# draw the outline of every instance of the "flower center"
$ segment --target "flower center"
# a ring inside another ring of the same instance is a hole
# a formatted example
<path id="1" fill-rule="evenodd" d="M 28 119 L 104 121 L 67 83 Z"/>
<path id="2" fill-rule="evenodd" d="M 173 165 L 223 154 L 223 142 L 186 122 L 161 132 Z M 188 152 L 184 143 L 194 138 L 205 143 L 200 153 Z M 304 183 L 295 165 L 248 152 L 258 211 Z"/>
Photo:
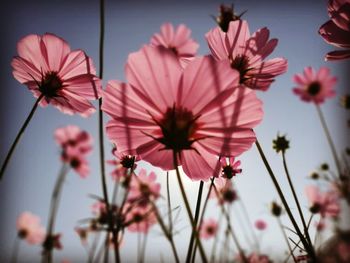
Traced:
<path id="1" fill-rule="evenodd" d="M 228 189 L 224 191 L 223 194 L 223 200 L 229 203 L 231 203 L 237 199 L 237 195 L 235 191 L 232 189 Z"/>
<path id="2" fill-rule="evenodd" d="M 79 167 L 81 163 L 79 159 L 75 158 L 73 158 L 70 162 L 71 167 L 74 168 L 78 168 Z"/>
<path id="3" fill-rule="evenodd" d="M 240 84 L 244 83 L 248 78 L 245 76 L 248 71 L 249 71 L 248 64 L 248 59 L 246 56 L 242 55 L 237 55 L 231 62 L 231 68 L 235 69 L 239 72 L 240 76 Z"/>
<path id="4" fill-rule="evenodd" d="M 181 107 L 177 108 L 175 106 L 172 108 L 168 108 L 162 119 L 157 123 L 161 128 L 162 133 L 163 137 L 156 139 L 160 142 L 165 145 L 165 149 L 170 149 L 179 152 L 185 149 L 191 149 L 191 145 L 195 140 L 193 137 L 198 125 L 196 122 L 197 118 L 194 117 L 191 111 Z"/>
<path id="5" fill-rule="evenodd" d="M 207 233 L 210 234 L 214 234 L 215 232 L 215 231 L 214 227 L 210 226 L 208 226 L 207 229 Z"/>
<path id="6" fill-rule="evenodd" d="M 307 88 L 307 92 L 310 94 L 308 95 L 315 96 L 320 92 L 321 88 L 321 86 L 319 82 L 315 81 L 316 82 L 312 82 Z"/>
<path id="7" fill-rule="evenodd" d="M 39 89 L 42 94 L 46 97 L 50 98 L 57 97 L 57 91 L 61 89 L 63 85 L 62 81 L 57 74 L 57 72 L 51 71 L 52 72 L 47 72 L 42 78 L 41 82 L 39 85 Z"/>
<path id="8" fill-rule="evenodd" d="M 132 168 L 134 167 L 135 157 L 131 155 L 127 155 L 123 156 L 120 162 L 124 168 Z"/>

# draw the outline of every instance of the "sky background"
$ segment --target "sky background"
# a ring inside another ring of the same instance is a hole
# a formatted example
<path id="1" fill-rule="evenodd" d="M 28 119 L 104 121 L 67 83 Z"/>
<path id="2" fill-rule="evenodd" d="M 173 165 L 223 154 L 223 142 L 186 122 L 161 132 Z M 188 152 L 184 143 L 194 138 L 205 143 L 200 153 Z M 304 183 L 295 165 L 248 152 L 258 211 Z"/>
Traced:
<path id="1" fill-rule="evenodd" d="M 317 33 L 319 26 L 328 20 L 325 1 L 258 1 L 235 1 L 238 12 L 248 10 L 244 17 L 249 23 L 251 33 L 265 25 L 271 30 L 271 37 L 279 38 L 279 44 L 271 57 L 283 56 L 289 60 L 288 72 L 277 79 L 268 92 L 257 94 L 264 102 L 264 120 L 256 129 L 257 135 L 289 201 L 291 197 L 283 172 L 282 159 L 272 150 L 272 141 L 278 133 L 286 134 L 291 143 L 291 148 L 287 153 L 287 159 L 297 192 L 303 204 L 303 208 L 307 213 L 307 202 L 304 197 L 304 186 L 313 182 L 307 178 L 308 174 L 322 163 L 327 161 L 334 170 L 334 163 L 314 106 L 300 101 L 292 92 L 293 85 L 292 76 L 307 66 L 328 66 L 339 79 L 336 98 L 325 103 L 322 107 L 337 148 L 341 150 L 348 145 L 347 112 L 339 106 L 339 96 L 349 91 L 349 62 L 325 62 L 323 56 L 333 48 L 325 43 Z M 99 24 L 99 1 L 24 1 L 14 0 L 0 4 L 0 28 L 2 36 L 0 55 L 1 68 L 0 75 L 2 95 L 0 99 L 0 162 L 2 162 L 15 136 L 35 101 L 31 93 L 13 78 L 10 63 L 16 52 L 16 42 L 28 34 L 51 32 L 65 39 L 73 49 L 84 49 L 98 66 Z M 15 219 L 22 211 L 30 211 L 40 216 L 46 226 L 51 193 L 60 167 L 59 150 L 53 139 L 54 129 L 70 124 L 78 125 L 92 134 L 97 147 L 97 114 L 87 119 L 76 116 L 67 116 L 52 107 L 38 109 L 15 152 L 0 185 L 0 262 L 7 262 L 16 236 Z M 219 5 L 223 1 L 169 1 L 116 1 L 106 0 L 106 23 L 104 83 L 112 79 L 124 80 L 124 67 L 128 54 L 137 50 L 145 44 L 165 21 L 177 25 L 184 22 L 192 31 L 192 37 L 201 45 L 198 54 L 204 55 L 209 52 L 204 36 L 215 24 L 210 15 L 217 15 Z M 78 221 L 91 215 L 90 208 L 93 201 L 87 194 L 102 195 L 99 171 L 98 146 L 89 158 L 92 173 L 86 180 L 71 171 L 65 183 L 56 226 L 56 230 L 63 233 L 63 250 L 54 252 L 57 260 L 68 259 L 74 262 L 86 262 L 86 253 L 73 229 L 78 225 Z M 273 200 L 278 200 L 277 194 L 254 146 L 241 156 L 243 173 L 235 178 L 234 182 L 247 209 L 251 220 L 262 219 L 268 221 L 268 229 L 263 233 L 256 233 L 262 241 L 260 250 L 269 254 L 286 249 L 275 221 L 269 214 L 268 205 Z M 146 255 L 148 260 L 153 262 L 171 258 L 170 248 L 165 238 L 161 236 L 159 227 L 151 229 Z M 180 209 L 180 214 L 175 223 L 176 228 L 183 231 L 174 238 L 181 256 L 185 256 L 190 230 L 185 209 Z M 135 262 L 137 234 L 127 234 L 121 253 L 126 262 Z M 243 236 L 243 225 L 248 226 L 248 222 L 238 219 L 243 216 L 238 205 L 233 206 L 233 227 L 247 251 L 251 250 Z M 22 243 L 20 255 L 24 262 L 36 262 L 40 257 L 40 248 Z M 173 206 L 183 206 L 175 175 L 171 174 L 171 191 Z M 199 183 L 184 178 L 190 202 L 194 208 Z M 165 172 L 143 163 L 138 166 L 158 173 L 158 181 L 162 183 L 162 192 L 165 196 Z M 219 214 L 216 203 L 211 201 L 207 216 L 218 218 Z M 111 158 L 111 144 L 106 140 L 105 144 L 107 159 Z M 204 246 L 210 251 L 211 242 L 204 241 Z M 110 192 L 113 187 L 112 181 L 108 178 Z M 282 220 L 288 225 L 288 220 L 285 215 Z M 292 210 L 296 213 L 295 206 L 291 203 Z M 166 203 L 161 199 L 160 207 Z"/>

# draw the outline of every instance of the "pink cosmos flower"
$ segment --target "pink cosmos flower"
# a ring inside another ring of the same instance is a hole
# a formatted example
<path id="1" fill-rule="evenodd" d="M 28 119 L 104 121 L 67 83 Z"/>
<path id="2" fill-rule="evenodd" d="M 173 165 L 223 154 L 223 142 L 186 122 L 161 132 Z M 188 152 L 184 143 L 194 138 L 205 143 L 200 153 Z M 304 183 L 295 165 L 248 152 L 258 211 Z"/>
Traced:
<path id="1" fill-rule="evenodd" d="M 118 181 L 126 176 L 126 174 L 127 170 L 131 168 L 135 170 L 137 166 L 137 165 L 134 163 L 140 159 L 136 156 L 123 154 L 118 152 L 116 148 L 114 148 L 112 152 L 113 156 L 114 154 L 115 159 L 111 160 L 107 160 L 107 163 L 113 166 L 114 168 L 111 174 L 112 179 Z"/>
<path id="2" fill-rule="evenodd" d="M 178 163 L 182 166 L 185 173 L 193 180 L 207 180 L 213 175 L 218 173 L 218 155 L 231 156 L 236 156 L 249 149 L 256 138 L 252 129 L 262 120 L 262 104 L 252 90 L 237 87 L 239 75 L 237 71 L 232 71 L 226 62 L 215 62 L 210 56 L 197 58 L 190 62 L 185 69 L 182 69 L 175 55 L 172 51 L 146 46 L 138 52 L 129 55 L 126 67 L 126 74 L 129 84 L 112 81 L 108 83 L 104 96 L 102 109 L 112 117 L 106 127 L 108 136 L 117 146 L 121 153 L 139 155 L 141 159 L 165 170 L 174 170 L 173 159 L 173 152 L 180 156 Z M 242 105 L 238 113 L 234 111 L 237 104 Z M 235 123 L 227 127 L 222 123 Z M 216 75 L 212 72 L 217 71 Z"/>
<path id="3" fill-rule="evenodd" d="M 287 68 L 287 60 L 283 58 L 276 58 L 268 60 L 265 60 L 273 51 L 277 45 L 278 41 L 277 39 L 273 39 L 269 40 L 269 31 L 266 27 L 261 29 L 260 29 L 251 36 L 249 30 L 247 21 L 243 20 L 238 20 L 234 21 L 231 21 L 227 33 L 223 32 L 219 26 L 213 29 L 206 34 L 206 38 L 210 49 L 215 59 L 220 60 L 228 61 L 233 69 L 239 70 L 240 76 L 239 83 L 252 89 L 266 91 L 277 76 L 286 72 Z"/>
<path id="4" fill-rule="evenodd" d="M 143 206 L 136 206 L 129 203 L 127 203 L 124 208 L 125 217 L 125 221 L 128 225 L 127 229 L 131 232 L 136 232 L 147 233 L 152 226 L 156 224 L 157 220 L 157 219 L 152 207 L 148 205 L 148 206 L 141 207 Z"/>
<path id="5" fill-rule="evenodd" d="M 175 53 L 183 67 L 187 65 L 190 60 L 194 58 L 200 45 L 191 38 L 191 30 L 184 25 L 185 24 L 180 24 L 175 30 L 173 25 L 169 23 L 166 23 L 161 26 L 161 32 L 153 35 L 150 42 L 151 46 L 161 46 L 171 50 Z"/>
<path id="6" fill-rule="evenodd" d="M 199 233 L 200 237 L 204 239 L 209 239 L 213 237 L 217 234 L 218 228 L 218 224 L 216 220 L 211 218 L 210 219 L 204 220 L 201 226 L 200 225 Z"/>
<path id="7" fill-rule="evenodd" d="M 133 176 L 130 185 L 128 197 L 129 202 L 134 202 L 135 200 L 139 206 L 143 206 L 147 205 L 151 197 L 154 200 L 158 198 L 160 195 L 160 188 L 161 188 L 160 184 L 156 182 L 157 177 L 155 173 L 151 172 L 148 176 L 146 171 L 145 169 L 141 169 L 137 176 Z"/>
<path id="8" fill-rule="evenodd" d="M 217 194 L 213 188 L 211 195 L 209 196 L 212 198 L 217 198 L 219 203 L 221 205 L 225 203 L 231 203 L 237 200 L 238 196 L 236 191 L 233 187 L 232 181 L 231 180 L 224 177 L 214 178 L 214 184 L 217 190 Z"/>
<path id="9" fill-rule="evenodd" d="M 55 133 L 55 137 L 56 143 L 62 147 L 62 151 L 61 156 L 62 161 L 68 163 L 82 178 L 86 178 L 90 172 L 89 162 L 86 160 L 86 156 L 92 151 L 92 138 L 86 131 L 82 131 L 79 127 L 72 125 L 68 125 L 68 126 L 61 128 L 56 129 Z"/>
<path id="10" fill-rule="evenodd" d="M 298 85 L 292 90 L 296 95 L 300 96 L 301 100 L 308 102 L 312 102 L 316 104 L 324 103 L 325 99 L 334 97 L 335 95 L 334 87 L 337 81 L 336 77 L 332 76 L 328 67 L 321 67 L 319 71 L 316 72 L 312 67 L 306 67 L 303 72 L 303 74 L 296 74 L 293 78 L 294 82 Z"/>
<path id="11" fill-rule="evenodd" d="M 228 179 L 230 179 L 235 176 L 237 176 L 235 175 L 242 172 L 242 169 L 238 168 L 241 164 L 240 160 L 235 162 L 235 157 L 230 157 L 228 161 L 230 162 L 227 162 L 226 158 L 221 158 L 220 161 L 222 169 L 222 176 Z"/>
<path id="12" fill-rule="evenodd" d="M 256 229 L 257 229 L 261 231 L 266 229 L 267 228 L 267 224 L 264 220 L 258 219 L 257 221 L 256 219 L 254 226 L 255 224 Z"/>
<path id="13" fill-rule="evenodd" d="M 269 263 L 271 262 L 268 256 L 266 255 L 260 255 L 256 253 L 253 253 L 249 255 L 248 260 L 249 263 Z"/>
<path id="14" fill-rule="evenodd" d="M 340 50 L 329 52 L 324 59 L 329 60 L 339 60 L 346 59 L 350 58 L 350 0 L 329 0 L 328 5 L 328 13 L 331 20 L 328 21 L 319 28 L 319 33 L 323 38 L 326 42 L 336 47 L 345 48 L 345 50 Z"/>
<path id="15" fill-rule="evenodd" d="M 22 212 L 18 217 L 16 223 L 16 225 L 19 237 L 26 240 L 29 244 L 35 245 L 36 244 L 40 244 L 44 241 L 46 233 L 45 229 L 40 223 L 40 218 L 37 216 L 29 212 Z"/>
<path id="16" fill-rule="evenodd" d="M 26 85 L 36 98 L 42 97 L 39 104 L 43 107 L 51 104 L 62 112 L 71 115 L 77 113 L 86 118 L 93 113 L 95 109 L 89 100 L 99 99 L 101 88 L 100 81 L 96 76 L 95 68 L 91 59 L 81 50 L 76 50 L 72 51 L 67 43 L 62 39 L 52 34 L 47 33 L 42 36 L 36 35 L 29 35 L 20 40 L 17 45 L 18 56 L 13 59 L 11 64 L 13 68 L 13 75 L 19 82 Z"/>
<path id="17" fill-rule="evenodd" d="M 339 195 L 336 191 L 332 190 L 330 190 L 326 192 L 321 192 L 319 188 L 315 186 L 308 186 L 305 190 L 310 206 L 310 211 L 314 213 L 320 213 L 321 217 L 330 217 L 335 218 L 339 215 L 340 211 L 340 204 Z"/>

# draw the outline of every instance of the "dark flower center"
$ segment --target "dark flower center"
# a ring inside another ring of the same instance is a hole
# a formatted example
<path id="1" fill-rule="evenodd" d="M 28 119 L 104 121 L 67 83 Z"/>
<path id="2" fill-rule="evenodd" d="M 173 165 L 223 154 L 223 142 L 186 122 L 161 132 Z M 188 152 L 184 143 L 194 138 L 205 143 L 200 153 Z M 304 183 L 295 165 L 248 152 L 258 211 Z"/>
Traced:
<path id="1" fill-rule="evenodd" d="M 137 213 L 137 215 L 136 213 L 133 217 L 133 220 L 137 223 L 141 222 L 143 220 L 143 216 L 142 215 Z"/>
<path id="2" fill-rule="evenodd" d="M 123 157 L 120 162 L 124 168 L 133 168 L 135 160 L 135 157 L 131 155 L 127 155 L 123 156 Z"/>
<path id="3" fill-rule="evenodd" d="M 176 47 L 169 47 L 170 50 L 177 56 L 178 56 L 178 49 L 177 51 Z"/>
<path id="4" fill-rule="evenodd" d="M 165 145 L 165 149 L 170 149 L 179 152 L 185 149 L 191 149 L 191 145 L 195 140 L 193 137 L 196 129 L 198 128 L 198 124 L 196 122 L 197 118 L 194 117 L 191 111 L 181 107 L 177 108 L 175 106 L 172 108 L 168 108 L 163 118 L 158 122 L 157 122 L 161 129 L 163 137 L 156 139 L 161 143 Z"/>
<path id="5" fill-rule="evenodd" d="M 315 81 L 316 82 L 312 82 L 307 88 L 307 90 L 308 94 L 312 96 L 316 96 L 320 91 L 321 90 L 321 86 L 319 82 Z"/>
<path id="6" fill-rule="evenodd" d="M 232 189 L 228 189 L 224 191 L 223 194 L 223 200 L 229 203 L 231 203 L 237 199 L 237 195 L 235 191 Z"/>
<path id="7" fill-rule="evenodd" d="M 26 237 L 28 234 L 27 230 L 23 229 L 22 229 L 18 231 L 18 237 L 22 239 L 26 238 Z"/>
<path id="8" fill-rule="evenodd" d="M 310 212 L 315 214 L 320 212 L 321 210 L 321 205 L 317 203 L 313 204 L 310 208 Z"/>
<path id="9" fill-rule="evenodd" d="M 236 176 L 237 173 L 241 173 L 242 170 L 240 169 L 232 169 L 234 168 L 230 165 L 225 165 L 227 166 L 223 167 L 222 171 L 223 177 L 230 179 L 234 176 Z"/>
<path id="10" fill-rule="evenodd" d="M 214 234 L 215 230 L 214 227 L 210 226 L 208 226 L 206 230 L 208 234 Z"/>
<path id="11" fill-rule="evenodd" d="M 81 162 L 77 158 L 73 158 L 70 162 L 71 167 L 74 168 L 78 168 L 79 167 Z"/>
<path id="12" fill-rule="evenodd" d="M 248 78 L 247 79 L 246 74 L 249 70 L 248 66 L 249 66 L 247 57 L 243 55 L 239 55 L 232 59 L 231 62 L 231 68 L 235 69 L 239 72 L 240 76 L 240 84 L 244 83 Z"/>
<path id="13" fill-rule="evenodd" d="M 39 85 L 39 89 L 42 94 L 46 97 L 50 98 L 57 97 L 57 92 L 61 89 L 63 85 L 62 81 L 58 75 L 57 72 L 51 71 L 52 72 L 47 72 L 42 78 L 41 82 Z"/>

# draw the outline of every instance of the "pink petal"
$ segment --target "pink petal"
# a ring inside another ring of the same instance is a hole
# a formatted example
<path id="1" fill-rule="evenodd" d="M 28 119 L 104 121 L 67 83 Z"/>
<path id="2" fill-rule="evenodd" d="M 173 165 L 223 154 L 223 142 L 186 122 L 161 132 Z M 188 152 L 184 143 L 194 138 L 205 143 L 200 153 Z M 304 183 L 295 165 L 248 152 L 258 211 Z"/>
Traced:
<path id="1" fill-rule="evenodd" d="M 229 55 L 233 58 L 234 58 L 238 55 L 245 54 L 246 48 L 246 42 L 249 38 L 250 36 L 249 27 L 247 21 L 243 20 L 237 20 L 235 21 L 231 21 L 229 25 L 229 28 L 226 35 L 228 40 L 229 46 L 227 47 L 229 52 Z"/>
<path id="2" fill-rule="evenodd" d="M 141 159 L 146 161 L 157 167 L 159 167 L 163 169 L 164 170 L 170 170 L 174 169 L 173 160 L 173 154 L 171 150 L 164 150 L 164 145 L 161 144 L 155 140 L 149 140 L 138 147 L 137 148 L 137 154 L 140 155 Z"/>
<path id="3" fill-rule="evenodd" d="M 205 36 L 212 54 L 217 60 L 228 60 L 229 58 L 229 48 L 226 44 L 226 33 L 222 31 L 220 27 L 216 27 L 207 33 L 206 34 Z"/>

